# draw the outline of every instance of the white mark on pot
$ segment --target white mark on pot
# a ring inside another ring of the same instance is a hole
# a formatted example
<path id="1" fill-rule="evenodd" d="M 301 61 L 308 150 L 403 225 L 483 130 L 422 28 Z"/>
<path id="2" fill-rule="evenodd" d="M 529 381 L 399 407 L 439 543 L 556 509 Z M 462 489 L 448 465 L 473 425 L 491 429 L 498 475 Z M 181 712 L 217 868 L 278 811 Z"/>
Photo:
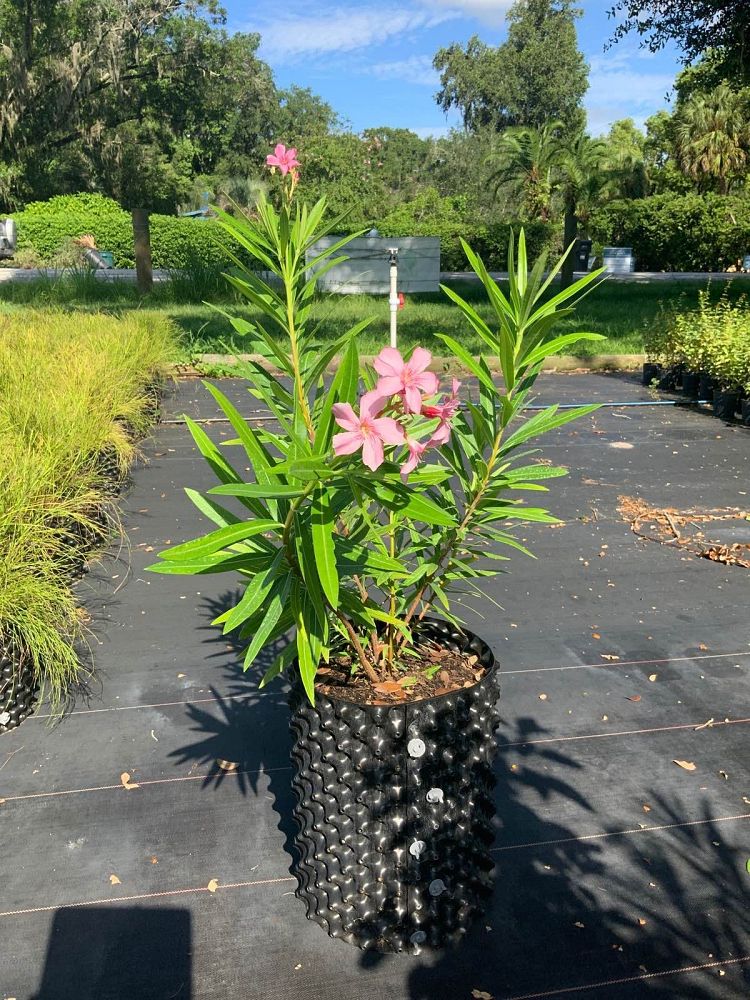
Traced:
<path id="1" fill-rule="evenodd" d="M 421 757 L 425 754 L 426 748 L 425 743 L 420 739 L 411 739 L 407 746 L 407 750 L 410 757 L 415 758 Z"/>
<path id="2" fill-rule="evenodd" d="M 442 879 L 434 879 L 429 885 L 428 890 L 431 896 L 436 897 L 447 891 L 447 887 Z"/>
<path id="3" fill-rule="evenodd" d="M 423 944 L 426 940 L 427 936 L 425 931 L 421 930 L 417 930 L 411 935 L 410 940 L 412 944 L 417 945 Z"/>
<path id="4" fill-rule="evenodd" d="M 410 845 L 409 849 L 409 853 L 415 858 L 419 858 L 426 848 L 425 842 L 421 840 L 416 840 Z"/>
<path id="5" fill-rule="evenodd" d="M 427 793 L 426 797 L 428 802 L 432 804 L 437 803 L 442 803 L 444 800 L 444 791 L 440 788 L 432 787 Z"/>

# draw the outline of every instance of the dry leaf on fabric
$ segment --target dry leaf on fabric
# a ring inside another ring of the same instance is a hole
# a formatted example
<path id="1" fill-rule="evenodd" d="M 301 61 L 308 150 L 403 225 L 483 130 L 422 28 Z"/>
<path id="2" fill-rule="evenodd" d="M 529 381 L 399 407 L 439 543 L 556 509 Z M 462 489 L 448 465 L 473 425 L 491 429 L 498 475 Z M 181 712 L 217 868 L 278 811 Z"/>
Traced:
<path id="1" fill-rule="evenodd" d="M 672 761 L 683 769 L 691 772 L 696 770 L 696 765 L 695 763 L 683 760 L 676 759 Z"/>
<path id="2" fill-rule="evenodd" d="M 615 654 L 600 654 L 601 658 L 610 662 L 620 661 L 620 656 Z"/>
<path id="3" fill-rule="evenodd" d="M 217 759 L 216 763 L 219 768 L 227 772 L 231 772 L 237 770 L 240 765 L 236 762 L 229 761 L 222 759 Z"/>
<path id="4" fill-rule="evenodd" d="M 471 995 L 474 1000 L 494 1000 L 491 994 L 485 991 L 482 991 L 477 989 L 473 989 Z"/>
<path id="5" fill-rule="evenodd" d="M 640 702 L 641 700 L 641 696 L 639 695 L 634 695 L 632 696 L 628 696 L 627 699 L 628 700 L 632 702 Z"/>
<path id="6" fill-rule="evenodd" d="M 211 893 L 215 893 L 219 885 L 218 880 L 213 877 L 209 882 L 206 888 Z"/>
<path id="7" fill-rule="evenodd" d="M 538 697 L 540 698 L 538 699 L 543 701 L 547 700 L 548 696 L 546 693 L 540 693 Z"/>
<path id="8" fill-rule="evenodd" d="M 655 673 L 649 675 L 648 680 L 651 682 L 655 682 L 657 679 L 658 675 Z"/>
<path id="9" fill-rule="evenodd" d="M 119 878 L 116 874 L 111 874 L 109 877 L 110 884 L 114 886 L 121 884 L 121 880 Z"/>
<path id="10" fill-rule="evenodd" d="M 131 781 L 131 774 L 128 772 L 122 772 L 120 776 L 121 783 L 124 788 L 128 790 L 136 789 L 140 787 L 138 783 Z"/>

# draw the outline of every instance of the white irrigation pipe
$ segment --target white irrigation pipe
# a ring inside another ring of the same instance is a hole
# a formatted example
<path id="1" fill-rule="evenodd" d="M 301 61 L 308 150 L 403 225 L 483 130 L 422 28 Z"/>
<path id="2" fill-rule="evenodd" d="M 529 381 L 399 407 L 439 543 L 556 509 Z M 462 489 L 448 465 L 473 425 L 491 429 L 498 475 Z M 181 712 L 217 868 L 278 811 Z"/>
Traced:
<path id="1" fill-rule="evenodd" d="M 398 343 L 398 335 L 397 331 L 398 323 L 398 311 L 400 303 L 398 293 L 398 248 L 389 248 L 390 280 L 390 295 L 389 299 L 390 311 L 390 346 L 397 349 Z"/>

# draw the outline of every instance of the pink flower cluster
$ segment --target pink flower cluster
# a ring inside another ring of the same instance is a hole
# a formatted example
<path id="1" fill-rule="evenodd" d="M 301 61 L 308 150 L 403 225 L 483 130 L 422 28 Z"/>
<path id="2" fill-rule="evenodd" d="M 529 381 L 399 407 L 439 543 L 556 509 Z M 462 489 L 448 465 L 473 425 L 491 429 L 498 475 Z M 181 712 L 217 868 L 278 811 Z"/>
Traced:
<path id="1" fill-rule="evenodd" d="M 298 150 L 293 147 L 287 149 L 284 144 L 277 144 L 273 154 L 269 154 L 266 159 L 267 165 L 271 168 L 272 172 L 276 169 L 280 170 L 282 176 L 286 176 L 290 171 L 294 177 L 300 166 L 297 156 Z"/>
<path id="2" fill-rule="evenodd" d="M 406 446 L 409 454 L 399 469 L 404 482 L 421 461 L 427 448 L 445 445 L 450 439 L 452 420 L 459 406 L 458 393 L 460 383 L 453 378 L 452 393 L 441 401 L 428 404 L 424 401 L 437 395 L 439 387 L 437 376 L 428 370 L 432 357 L 429 351 L 416 347 L 409 361 L 405 361 L 398 350 L 389 347 L 382 350 L 373 363 L 379 378 L 376 388 L 361 396 L 358 415 L 349 403 L 334 403 L 333 413 L 337 423 L 345 432 L 334 435 L 333 444 L 335 455 L 349 455 L 361 450 L 363 463 L 374 472 L 385 461 L 384 446 Z M 408 420 L 420 414 L 428 418 L 438 418 L 439 422 L 428 441 L 422 442 L 409 436 L 405 425 Z"/>

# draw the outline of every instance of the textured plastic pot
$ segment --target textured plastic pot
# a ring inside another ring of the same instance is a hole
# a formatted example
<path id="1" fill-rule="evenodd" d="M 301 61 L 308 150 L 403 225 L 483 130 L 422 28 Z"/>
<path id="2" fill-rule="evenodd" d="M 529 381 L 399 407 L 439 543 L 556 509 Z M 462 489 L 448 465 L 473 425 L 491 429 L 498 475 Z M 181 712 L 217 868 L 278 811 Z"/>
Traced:
<path id="1" fill-rule="evenodd" d="M 706 402 L 710 402 L 713 400 L 714 388 L 713 380 L 711 376 L 705 373 L 700 373 L 699 378 L 699 390 L 698 400 Z"/>
<path id="2" fill-rule="evenodd" d="M 682 391 L 689 399 L 699 399 L 700 376 L 697 373 L 691 372 L 684 372 L 682 378 Z"/>
<path id="3" fill-rule="evenodd" d="M 39 689 L 39 685 L 29 655 L 18 650 L 16 646 L 0 637 L 0 734 L 16 728 L 31 714 L 35 705 Z"/>
<path id="4" fill-rule="evenodd" d="M 714 415 L 723 420 L 732 421 L 735 419 L 735 415 L 739 408 L 739 394 L 735 391 L 720 391 L 716 390 L 713 396 L 713 405 Z"/>
<path id="5" fill-rule="evenodd" d="M 681 372 L 679 366 L 673 365 L 663 370 L 658 381 L 658 388 L 663 391 L 674 391 L 677 387 Z"/>
<path id="6" fill-rule="evenodd" d="M 643 364 L 642 377 L 642 384 L 645 386 L 650 386 L 655 380 L 659 380 L 662 374 L 662 365 L 655 363 L 647 362 Z"/>
<path id="7" fill-rule="evenodd" d="M 298 881 L 297 896 L 305 901 L 308 915 L 331 935 L 363 948 L 386 952 L 415 952 L 422 946 L 438 948 L 461 936 L 491 893 L 495 866 L 488 851 L 493 841 L 495 729 L 500 719 L 495 707 L 500 687 L 492 651 L 480 638 L 438 621 L 425 621 L 423 634 L 447 647 L 475 652 L 487 672 L 476 685 L 449 694 L 402 705 L 366 706 L 319 695 L 313 708 L 299 685 L 291 693 L 295 806 L 294 814 L 299 830 L 293 871 Z"/>
<path id="8" fill-rule="evenodd" d="M 746 426 L 750 426 L 750 398 L 742 399 L 741 407 L 741 411 L 742 423 Z"/>

